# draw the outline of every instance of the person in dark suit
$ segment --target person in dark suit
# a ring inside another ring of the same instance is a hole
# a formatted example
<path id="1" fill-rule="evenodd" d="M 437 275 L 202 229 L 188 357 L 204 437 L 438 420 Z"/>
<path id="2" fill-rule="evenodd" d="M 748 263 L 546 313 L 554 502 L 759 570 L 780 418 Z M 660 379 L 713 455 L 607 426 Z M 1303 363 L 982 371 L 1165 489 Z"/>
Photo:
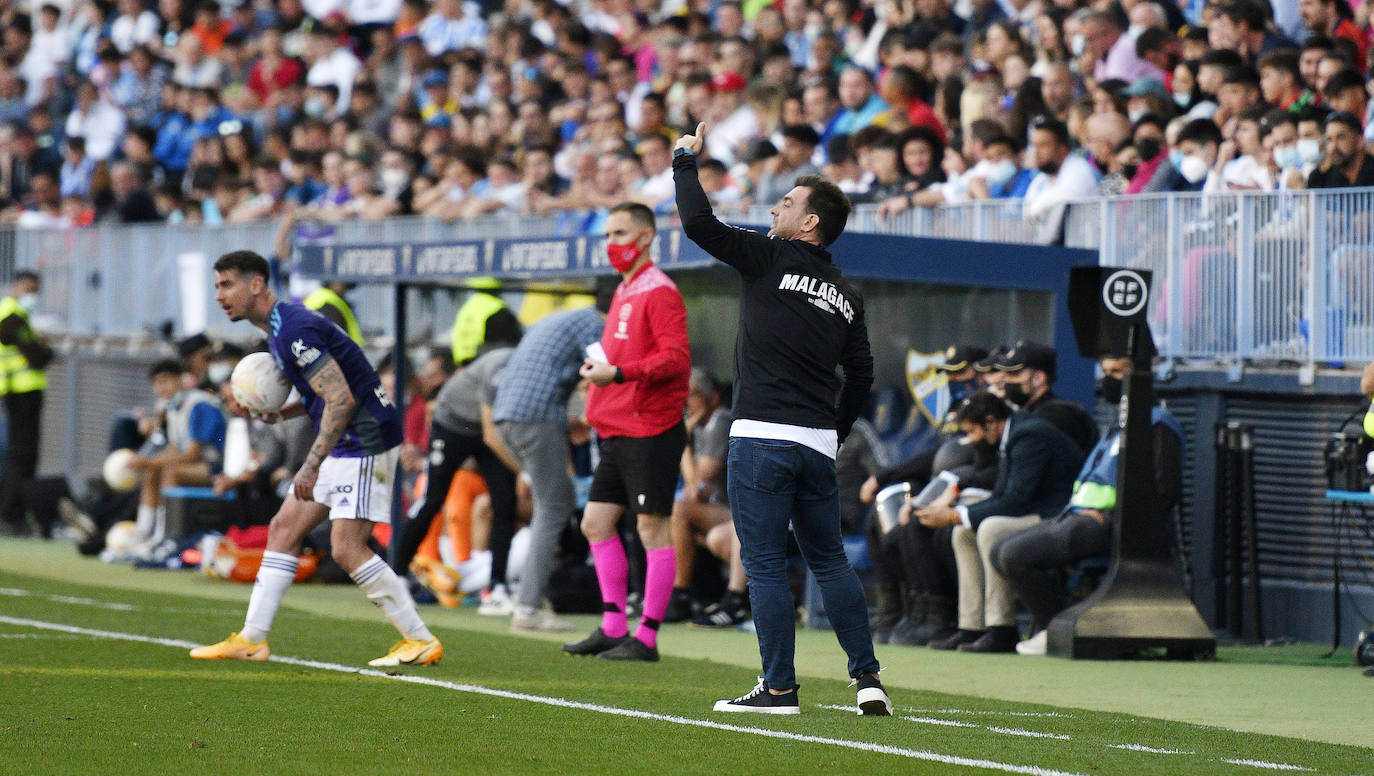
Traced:
<path id="1" fill-rule="evenodd" d="M 1003 391 L 1006 399 L 1018 408 L 1049 422 L 1074 441 L 1084 455 L 1094 447 L 1098 434 L 1096 425 L 1092 417 L 1082 405 L 1061 398 L 1054 393 L 1053 387 L 1057 374 L 1057 354 L 1054 348 L 1029 340 L 1021 340 L 995 364 L 996 370 L 1004 374 Z"/>
<path id="2" fill-rule="evenodd" d="M 919 522 L 929 527 L 953 526 L 951 538 L 959 580 L 959 630 L 948 638 L 930 642 L 931 648 L 978 652 L 1013 652 L 1019 637 L 1015 624 L 1012 591 L 1005 578 L 990 564 L 991 548 L 1002 538 L 1040 523 L 1042 515 L 1056 515 L 1071 498 L 1073 482 L 1085 456 L 1072 439 L 1048 422 L 1023 411 L 1013 412 L 1002 399 L 982 390 L 972 395 L 958 412 L 957 420 L 970 442 L 996 441 L 999 451 L 998 478 L 990 498 L 969 506 L 940 503 L 917 511 Z"/>

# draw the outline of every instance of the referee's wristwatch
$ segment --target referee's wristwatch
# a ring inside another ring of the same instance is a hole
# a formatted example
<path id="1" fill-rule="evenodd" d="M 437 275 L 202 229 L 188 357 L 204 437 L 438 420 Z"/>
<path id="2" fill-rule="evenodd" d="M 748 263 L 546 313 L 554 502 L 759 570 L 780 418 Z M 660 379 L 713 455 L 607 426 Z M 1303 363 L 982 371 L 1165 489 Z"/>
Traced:
<path id="1" fill-rule="evenodd" d="M 615 374 L 613 378 L 613 383 L 624 383 L 626 379 L 624 374 L 621 368 L 618 365 L 615 369 Z"/>

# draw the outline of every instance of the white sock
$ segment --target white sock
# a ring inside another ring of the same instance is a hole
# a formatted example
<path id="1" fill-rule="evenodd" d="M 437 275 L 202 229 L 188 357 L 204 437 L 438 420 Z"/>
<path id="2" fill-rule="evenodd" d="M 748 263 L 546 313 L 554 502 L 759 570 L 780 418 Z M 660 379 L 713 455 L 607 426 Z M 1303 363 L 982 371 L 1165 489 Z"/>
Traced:
<path id="1" fill-rule="evenodd" d="M 426 641 L 435 638 L 421 618 L 405 583 L 380 557 L 375 555 L 353 572 L 350 576 L 372 602 L 381 608 L 385 616 L 406 639 Z"/>
<path id="2" fill-rule="evenodd" d="M 137 507 L 136 529 L 139 536 L 145 539 L 152 538 L 156 527 L 156 507 L 149 505 L 141 505 Z"/>
<path id="3" fill-rule="evenodd" d="M 276 613 L 285 594 L 294 580 L 298 564 L 298 558 L 292 554 L 264 551 L 261 565 L 255 581 L 241 635 L 251 642 L 261 642 L 266 638 L 271 629 Z"/>
<path id="4" fill-rule="evenodd" d="M 166 536 L 166 510 L 165 505 L 160 504 L 155 507 L 154 516 L 154 529 L 153 538 L 160 541 Z"/>

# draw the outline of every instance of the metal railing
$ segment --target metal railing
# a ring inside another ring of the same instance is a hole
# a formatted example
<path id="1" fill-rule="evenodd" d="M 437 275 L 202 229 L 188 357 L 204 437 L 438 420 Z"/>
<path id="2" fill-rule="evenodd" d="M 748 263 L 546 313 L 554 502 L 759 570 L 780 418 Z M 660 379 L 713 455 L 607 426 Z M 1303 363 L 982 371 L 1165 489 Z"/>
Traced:
<path id="1" fill-rule="evenodd" d="M 1163 356 L 1315 363 L 1374 360 L 1374 190 L 1145 195 L 1078 202 L 1068 208 L 1064 229 L 1066 245 L 1099 250 L 1102 264 L 1153 270 L 1156 300 L 1148 312 Z M 229 337 L 236 330 L 215 311 L 209 274 L 197 278 L 194 267 L 223 252 L 248 246 L 266 253 L 272 248 L 274 223 L 211 227 L 158 225 L 0 231 L 2 268 L 31 267 L 43 274 L 42 312 L 70 334 L 140 336 L 170 320 L 177 324 L 196 309 L 207 310 L 206 325 L 212 333 Z M 498 216 L 454 223 L 418 218 L 332 224 L 302 223 L 302 237 L 353 243 L 391 243 L 571 235 L 585 225 L 574 213 L 550 216 Z M 986 201 L 914 210 L 881 218 L 875 206 L 857 206 L 849 224 L 851 231 L 1024 244 L 1035 242 L 1038 225 L 1023 219 L 1019 201 Z M 364 325 L 383 332 L 391 328 L 392 299 L 385 291 L 360 289 Z M 765 207 L 721 215 L 735 223 L 766 224 L 771 220 Z"/>

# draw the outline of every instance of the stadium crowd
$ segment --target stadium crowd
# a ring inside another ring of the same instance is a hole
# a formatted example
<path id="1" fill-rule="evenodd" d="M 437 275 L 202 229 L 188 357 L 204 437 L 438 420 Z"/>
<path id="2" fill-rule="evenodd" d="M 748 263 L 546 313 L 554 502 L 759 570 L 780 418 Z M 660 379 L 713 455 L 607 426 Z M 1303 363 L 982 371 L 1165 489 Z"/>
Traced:
<path id="1" fill-rule="evenodd" d="M 664 214 L 674 210 L 670 143 L 701 120 L 712 128 L 700 177 L 720 208 L 773 202 L 797 175 L 821 171 L 859 202 L 881 203 L 883 212 L 987 198 L 1022 199 L 1026 217 L 1045 219 L 1045 241 L 1053 240 L 1057 205 L 1093 195 L 1369 185 L 1374 167 L 1368 164 L 1370 4 L 1333 0 L 1165 0 L 746 0 L 485 0 L 116 0 L 3 0 L 0 7 L 0 189 L 4 220 L 38 228 L 109 222 L 239 223 L 294 213 L 327 220 L 416 214 L 452 220 L 493 212 L 559 214 L 568 231 L 597 234 L 611 204 L 634 199 Z"/>

